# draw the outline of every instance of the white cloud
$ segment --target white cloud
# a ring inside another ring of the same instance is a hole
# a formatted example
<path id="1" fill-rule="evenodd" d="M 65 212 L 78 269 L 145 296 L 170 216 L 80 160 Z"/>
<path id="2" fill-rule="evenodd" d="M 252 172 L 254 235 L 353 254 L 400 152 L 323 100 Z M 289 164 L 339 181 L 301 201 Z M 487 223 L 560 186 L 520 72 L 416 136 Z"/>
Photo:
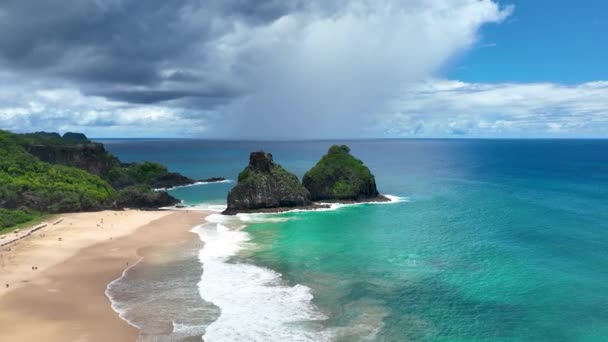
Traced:
<path id="1" fill-rule="evenodd" d="M 188 136 L 246 138 L 324 138 L 402 136 L 599 136 L 607 135 L 608 82 L 595 82 L 572 85 L 545 83 L 519 84 L 479 84 L 440 79 L 435 73 L 453 58 L 471 49 L 477 42 L 482 25 L 502 23 L 514 9 L 489 0 L 322 0 L 294 1 L 266 1 L 263 6 L 245 1 L 209 1 L 208 7 L 195 5 L 181 9 L 178 16 L 170 16 L 172 32 L 179 32 L 187 42 L 176 46 L 180 52 L 152 58 L 165 49 L 163 43 L 174 42 L 172 37 L 133 37 L 135 46 L 125 40 L 118 51 L 140 52 L 148 63 L 128 60 L 126 67 L 107 69 L 124 71 L 125 75 L 87 74 L 86 82 L 63 73 L 38 74 L 0 66 L 0 128 L 22 131 L 43 130 L 78 130 L 93 136 Z M 100 59 L 117 56 L 103 54 L 102 46 L 84 44 L 65 51 L 60 58 L 69 62 L 50 68 L 73 71 L 73 65 L 96 66 Z M 100 8 L 109 13 L 122 6 L 124 1 L 96 0 Z M 139 82 L 130 82 L 129 71 Z M 481 47 L 497 46 L 492 42 Z"/>
<path id="2" fill-rule="evenodd" d="M 133 105 L 111 101 L 101 97 L 83 95 L 79 90 L 72 88 L 47 88 L 26 94 L 22 93 L 24 85 L 15 84 L 0 90 L 0 104 L 6 104 L 0 107 L 0 129 L 6 129 L 19 132 L 26 132 L 42 130 L 63 132 L 70 131 L 77 131 L 84 132 L 92 136 L 101 137 L 128 136 L 132 137 L 161 136 L 171 136 L 180 137 L 198 135 L 206 129 L 206 121 L 202 115 L 195 115 L 191 118 L 186 117 L 187 110 L 183 109 L 156 105 Z"/>
<path id="3" fill-rule="evenodd" d="M 511 84 L 481 84 L 442 80 L 434 80 L 404 89 L 401 98 L 393 102 L 393 111 L 385 115 L 379 123 L 385 133 L 394 136 L 408 136 L 414 134 L 420 136 L 449 136 L 453 135 L 522 137 L 537 136 L 590 136 L 599 137 L 608 135 L 608 82 L 592 82 L 574 85 L 564 85 L 549 83 Z M 412 125 L 415 121 L 417 132 L 412 132 Z"/>
<path id="4" fill-rule="evenodd" d="M 227 134 L 251 137 L 259 136 L 262 130 L 267 137 L 289 138 L 313 136 L 320 137 L 351 136 L 363 133 L 361 129 L 373 121 L 375 113 L 385 111 L 390 100 L 397 96 L 401 87 L 427 78 L 451 58 L 475 43 L 478 30 L 482 24 L 500 22 L 511 13 L 511 7 L 500 9 L 496 3 L 489 1 L 466 0 L 458 1 L 404 1 L 383 0 L 379 1 L 349 1 L 337 11 L 328 13 L 322 10 L 287 15 L 266 26 L 239 25 L 235 31 L 223 37 L 219 45 L 223 53 L 229 57 L 242 82 L 250 87 L 251 93 L 226 110 L 234 125 L 228 127 Z"/>

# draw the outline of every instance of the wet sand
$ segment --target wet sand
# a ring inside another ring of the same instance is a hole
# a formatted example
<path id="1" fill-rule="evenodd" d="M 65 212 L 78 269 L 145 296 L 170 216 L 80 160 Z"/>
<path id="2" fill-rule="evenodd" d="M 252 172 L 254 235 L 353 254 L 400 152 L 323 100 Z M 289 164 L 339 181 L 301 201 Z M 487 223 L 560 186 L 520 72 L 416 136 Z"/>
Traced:
<path id="1" fill-rule="evenodd" d="M 69 341 L 136 341 L 139 331 L 122 320 L 112 308 L 105 292 L 108 283 L 119 277 L 125 269 L 139 260 L 146 249 L 178 243 L 184 239 L 196 238 L 194 234 L 189 233 L 190 229 L 203 221 L 206 214 L 202 212 L 174 211 L 129 211 L 71 214 L 65 215 L 62 224 L 44 229 L 12 246 L 10 252 L 3 248 L 0 279 L 2 287 L 0 291 L 0 340 L 15 341 L 29 341 L 42 340 L 50 342 Z"/>

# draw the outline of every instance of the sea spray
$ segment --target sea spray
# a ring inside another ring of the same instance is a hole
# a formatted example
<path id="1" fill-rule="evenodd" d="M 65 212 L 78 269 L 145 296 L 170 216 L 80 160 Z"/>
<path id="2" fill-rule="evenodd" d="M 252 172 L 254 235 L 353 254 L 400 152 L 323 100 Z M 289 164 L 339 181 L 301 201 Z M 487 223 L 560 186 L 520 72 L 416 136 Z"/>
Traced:
<path id="1" fill-rule="evenodd" d="M 268 223 L 281 223 L 293 219 L 278 213 L 262 213 L 258 214 L 239 214 L 232 216 L 213 214 L 207 217 L 207 223 L 193 229 L 205 244 L 199 255 L 204 270 L 199 285 L 200 294 L 203 299 L 217 305 L 221 311 L 219 319 L 208 327 L 204 336 L 205 341 L 321 341 L 330 340 L 333 335 L 345 335 L 343 331 L 336 329 L 322 329 L 322 324 L 315 324 L 328 318 L 312 302 L 313 296 L 310 288 L 299 284 L 292 286 L 287 285 L 280 274 L 272 270 L 247 263 L 234 261 L 234 257 L 243 249 L 254 248 L 250 240 L 250 235 L 242 229 L 251 224 Z M 357 203 L 349 204 L 331 203 L 329 208 L 318 209 L 314 211 L 331 211 L 346 207 L 364 205 L 368 203 Z M 386 204 L 407 201 L 406 197 L 388 196 L 391 202 L 372 202 L 368 204 Z M 298 212 L 306 210 L 295 209 L 287 212 Z"/>
<path id="2" fill-rule="evenodd" d="M 327 333 L 322 332 L 314 322 L 326 319 L 325 315 L 311 303 L 313 296 L 310 288 L 302 285 L 289 286 L 277 272 L 254 265 L 231 260 L 235 255 L 249 244 L 249 234 L 233 227 L 240 227 L 246 222 L 263 220 L 262 215 L 243 215 L 236 217 L 227 217 L 219 215 L 210 215 L 208 219 L 209 223 L 194 228 L 206 246 L 200 251 L 199 258 L 203 266 L 203 273 L 199 286 L 201 297 L 219 307 L 221 311 L 220 317 L 205 330 L 204 341 L 323 341 L 328 339 Z"/>

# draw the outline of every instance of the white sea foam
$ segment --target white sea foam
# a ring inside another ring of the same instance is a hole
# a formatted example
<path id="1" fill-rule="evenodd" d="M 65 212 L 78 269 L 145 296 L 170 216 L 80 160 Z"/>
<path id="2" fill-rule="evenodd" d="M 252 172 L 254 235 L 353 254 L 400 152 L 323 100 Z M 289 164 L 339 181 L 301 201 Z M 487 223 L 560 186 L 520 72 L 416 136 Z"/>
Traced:
<path id="1" fill-rule="evenodd" d="M 174 321 L 172 322 L 173 328 L 173 333 L 184 333 L 189 335 L 193 335 L 197 334 L 202 331 L 206 328 L 206 325 L 191 325 L 178 323 Z"/>
<path id="2" fill-rule="evenodd" d="M 129 270 L 141 262 L 144 258 L 140 258 L 139 260 L 125 269 L 122 273 L 120 277 L 116 279 L 111 282 L 106 286 L 105 295 L 109 299 L 112 308 L 115 312 L 119 314 L 119 317 L 125 321 L 130 325 L 138 329 L 142 329 L 133 322 L 127 319 L 126 316 L 129 309 L 128 305 L 115 301 L 112 296 L 111 292 L 115 286 L 117 286 L 119 282 L 125 278 Z"/>
<path id="3" fill-rule="evenodd" d="M 172 187 L 168 188 L 159 188 L 153 190 L 155 191 L 164 191 L 175 190 L 175 189 L 188 187 L 204 185 L 222 183 L 231 183 L 234 181 L 227 179 L 225 180 L 224 180 L 212 182 L 201 181 L 190 184 L 177 186 Z"/>
<path id="4" fill-rule="evenodd" d="M 210 215 L 208 219 L 209 223 L 196 227 L 193 231 L 197 232 L 205 245 L 198 255 L 204 270 L 199 286 L 200 293 L 202 298 L 217 305 L 221 311 L 220 317 L 207 328 L 203 339 L 207 341 L 319 341 L 329 340 L 327 334 L 314 328 L 314 324 L 305 324 L 305 322 L 317 321 L 327 319 L 311 302 L 313 296 L 310 288 L 301 285 L 289 286 L 282 279 L 280 274 L 271 270 L 253 265 L 239 262 L 231 262 L 231 258 L 248 245 L 249 233 L 225 226 L 228 224 L 242 226 L 238 222 L 242 217 L 215 215 Z M 261 222 L 262 218 L 255 214 L 257 222 Z"/>
<path id="5" fill-rule="evenodd" d="M 178 208 L 178 206 L 171 206 L 158 208 L 162 210 L 185 211 L 192 211 L 190 210 L 199 211 L 208 211 L 221 213 L 223 211 L 228 207 L 224 204 L 206 203 L 197 204 L 195 205 L 183 206 L 183 200 Z"/>
<path id="6" fill-rule="evenodd" d="M 380 204 L 384 203 L 387 204 L 401 202 L 408 202 L 410 198 L 397 196 L 391 195 L 384 195 L 391 201 L 389 202 L 377 202 Z"/>
<path id="7" fill-rule="evenodd" d="M 328 341 L 337 335 L 345 335 L 344 331 L 337 329 L 322 330 L 318 322 L 328 318 L 312 303 L 313 296 L 310 288 L 302 285 L 288 286 L 278 272 L 258 266 L 241 262 L 234 262 L 230 259 L 243 249 L 248 247 L 250 235 L 241 230 L 249 224 L 269 222 L 283 222 L 291 218 L 282 216 L 284 213 L 273 213 L 238 214 L 234 216 L 211 214 L 205 219 L 209 222 L 193 229 L 205 244 L 199 255 L 199 259 L 203 265 L 203 274 L 199 283 L 199 290 L 202 298 L 218 306 L 221 311 L 220 317 L 208 326 L 203 339 L 209 341 Z M 315 209 L 314 211 L 328 211 L 350 206 L 398 203 L 408 201 L 405 197 L 389 196 L 390 202 L 379 202 L 344 204 L 338 203 L 326 203 L 331 207 Z M 367 330 L 366 335 L 375 336 L 376 331 L 369 330 L 361 325 L 356 325 L 357 330 Z M 295 209 L 287 212 L 306 212 L 311 210 Z M 373 326 L 382 326 L 375 321 Z"/>
<path id="8" fill-rule="evenodd" d="M 283 222 L 289 219 L 281 217 L 270 218 L 273 216 L 280 216 L 281 214 L 299 212 L 324 211 L 333 211 L 345 207 L 365 205 L 378 205 L 391 204 L 403 202 L 409 202 L 409 198 L 390 195 L 384 195 L 390 200 L 385 202 L 371 202 L 349 203 L 333 203 L 317 202 L 317 204 L 330 206 L 326 208 L 306 209 L 294 209 L 273 213 L 242 213 L 235 215 L 243 221 L 248 223 L 267 222 Z M 221 204 L 208 202 L 189 206 L 179 207 L 174 206 L 159 208 L 166 210 L 192 210 L 209 211 L 221 213 L 227 208 L 226 204 Z"/>
<path id="9" fill-rule="evenodd" d="M 319 202 L 316 204 L 329 206 L 325 208 L 307 209 L 295 209 L 282 212 L 283 213 L 305 212 L 316 211 L 334 211 L 342 208 L 355 206 L 370 205 L 380 205 L 393 204 L 403 202 L 409 202 L 409 198 L 391 195 L 383 195 L 390 200 L 389 201 L 381 202 L 369 202 L 347 203 Z"/>
<path id="10" fill-rule="evenodd" d="M 255 213 L 251 214 L 241 213 L 236 215 L 240 220 L 248 224 L 257 223 L 266 223 L 264 222 L 273 223 L 287 222 L 290 219 L 287 217 L 277 217 L 277 214 L 281 213 Z"/>

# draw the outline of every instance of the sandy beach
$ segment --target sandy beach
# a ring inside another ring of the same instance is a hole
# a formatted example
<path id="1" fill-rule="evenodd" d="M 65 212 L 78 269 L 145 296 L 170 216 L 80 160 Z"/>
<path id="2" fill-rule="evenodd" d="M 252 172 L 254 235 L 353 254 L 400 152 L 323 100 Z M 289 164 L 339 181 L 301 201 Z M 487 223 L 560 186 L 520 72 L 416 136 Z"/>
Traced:
<path id="1" fill-rule="evenodd" d="M 15 341 L 136 341 L 139 331 L 122 320 L 112 308 L 105 292 L 108 283 L 119 277 L 125 269 L 139 260 L 150 247 L 170 245 L 184 239 L 196 238 L 189 231 L 194 226 L 201 223 L 205 215 L 201 212 L 173 211 L 110 211 L 61 215 L 63 221 L 56 225 L 50 225 L 13 245 L 2 247 L 0 259 L 0 340 Z"/>

